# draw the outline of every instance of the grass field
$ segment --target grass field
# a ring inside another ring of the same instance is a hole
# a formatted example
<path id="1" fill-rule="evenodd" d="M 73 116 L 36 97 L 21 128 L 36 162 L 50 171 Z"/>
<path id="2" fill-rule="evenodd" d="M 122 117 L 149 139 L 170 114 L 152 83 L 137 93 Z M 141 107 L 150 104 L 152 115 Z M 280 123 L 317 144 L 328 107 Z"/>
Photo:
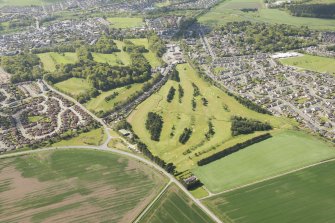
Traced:
<path id="1" fill-rule="evenodd" d="M 44 69 L 48 71 L 54 71 L 56 70 L 56 66 L 59 65 L 64 64 L 62 65 L 69 64 L 73 64 L 77 62 L 77 57 L 76 53 L 61 53 L 63 54 L 52 52 L 47 52 L 49 53 L 45 53 L 37 54 L 37 55 L 41 60 Z"/>
<path id="2" fill-rule="evenodd" d="M 108 20 L 111 24 L 110 26 L 113 28 L 134 28 L 143 27 L 144 25 L 143 19 L 138 17 L 111 17 L 107 18 L 107 22 Z"/>
<path id="3" fill-rule="evenodd" d="M 50 4 L 63 1 L 64 0 L 0 0 L 0 7 L 9 6 L 22 6 L 39 5 L 43 5 Z"/>
<path id="4" fill-rule="evenodd" d="M 333 222 L 335 218 L 335 180 L 334 176 L 335 162 L 331 162 L 316 166 L 297 172 L 244 188 L 220 195 L 204 200 L 204 203 L 219 217 L 225 222 L 246 223 L 289 223 L 293 222 L 297 223 L 318 222 Z"/>
<path id="5" fill-rule="evenodd" d="M 179 171 L 189 170 L 195 167 L 198 160 L 240 142 L 263 133 L 257 132 L 252 134 L 235 137 L 231 136 L 230 128 L 231 124 L 230 118 L 233 114 L 269 122 L 277 129 L 282 128 L 290 128 L 291 124 L 285 119 L 261 114 L 250 110 L 246 108 L 217 88 L 202 80 L 188 64 L 177 65 L 177 68 L 180 73 L 181 85 L 185 93 L 180 104 L 178 100 L 178 83 L 174 81 L 170 80 L 156 93 L 151 96 L 137 107 L 127 119 L 132 125 L 135 132 L 151 150 L 152 153 L 159 156 L 167 162 L 172 162 L 176 164 Z M 149 111 L 155 112 L 163 116 L 164 124 L 159 142 L 151 141 L 149 133 L 145 128 L 145 122 Z M 193 132 L 188 142 L 184 145 L 178 142 L 179 137 L 185 128 L 192 128 Z M 202 96 L 196 98 L 197 107 L 194 112 L 192 109 L 193 89 L 192 82 L 196 84 L 200 90 Z M 208 130 L 208 123 L 211 119 L 216 134 L 209 140 L 206 139 L 205 134 Z M 172 85 L 177 90 L 175 96 L 172 102 L 168 103 L 166 99 L 169 90 Z M 201 98 L 204 97 L 208 100 L 208 106 L 203 105 Z M 193 151 L 186 155 L 182 154 L 189 149 Z M 201 155 L 195 155 L 200 152 L 205 152 Z"/>
<path id="6" fill-rule="evenodd" d="M 66 80 L 55 84 L 54 86 L 61 91 L 67 94 L 75 97 L 81 94 L 86 92 L 92 88 L 91 84 L 85 79 L 79 78 L 71 78 Z"/>
<path id="7" fill-rule="evenodd" d="M 119 52 L 116 52 L 112 54 L 108 54 L 92 53 L 94 60 L 95 61 L 101 63 L 107 63 L 113 66 L 116 66 L 129 65 L 131 61 L 130 62 L 130 58 L 129 54 L 123 51 Z"/>
<path id="8" fill-rule="evenodd" d="M 112 153 L 79 149 L 68 150 L 46 151 L 29 155 L 13 158 L 2 159 L 0 166 L 0 199 L 1 203 L 0 210 L 0 218 L 2 222 L 120 222 L 132 222 L 141 211 L 158 193 L 163 187 L 166 179 L 151 168 L 136 161 Z"/>
<path id="9" fill-rule="evenodd" d="M 207 215 L 186 196 L 176 185 L 172 184 L 164 193 L 154 204 L 151 208 L 143 217 L 140 221 L 140 223 L 160 223 L 164 222 L 175 223 L 208 223 L 213 222 Z"/>
<path id="10" fill-rule="evenodd" d="M 298 17 L 292 16 L 287 12 L 282 10 L 276 9 L 265 8 L 263 0 L 228 0 L 224 1 L 199 18 L 199 22 L 214 26 L 226 24 L 227 22 L 240 21 L 247 20 L 255 22 L 262 22 L 277 23 L 288 24 L 296 26 L 307 26 L 312 29 L 319 30 L 335 30 L 335 19 L 322 19 L 316 18 Z M 239 9 L 246 8 L 251 8 L 259 8 L 258 12 L 243 12 Z"/>
<path id="11" fill-rule="evenodd" d="M 324 160 L 335 157 L 335 147 L 305 133 L 292 131 L 286 131 L 275 135 L 271 138 L 262 142 L 253 145 L 243 150 L 211 163 L 204 166 L 197 167 L 193 171 L 201 180 L 209 190 L 215 193 L 250 183 L 282 173 Z"/>
<path id="12" fill-rule="evenodd" d="M 109 91 L 103 92 L 98 96 L 95 98 L 93 98 L 85 104 L 85 107 L 89 110 L 95 112 L 104 111 L 104 112 L 109 110 L 113 108 L 116 104 L 121 102 L 125 100 L 131 95 L 137 91 L 141 90 L 143 84 L 132 84 L 130 88 L 124 87 L 117 88 Z M 105 98 L 113 94 L 114 93 L 118 93 L 118 96 L 117 96 L 113 99 L 109 101 L 105 101 Z"/>
<path id="13" fill-rule="evenodd" d="M 307 55 L 302 55 L 304 56 L 294 57 L 290 58 L 280 59 L 281 64 L 297 67 L 301 69 L 304 69 L 318 72 L 323 73 L 328 73 L 334 75 L 335 75 L 335 59 L 326 57 Z"/>
<path id="14" fill-rule="evenodd" d="M 102 144 L 106 138 L 107 136 L 104 132 L 103 128 L 98 128 L 85 133 L 82 133 L 77 136 L 67 140 L 63 140 L 54 144 L 50 145 L 53 147 L 64 146 L 84 146 L 89 145 L 98 146 Z"/>

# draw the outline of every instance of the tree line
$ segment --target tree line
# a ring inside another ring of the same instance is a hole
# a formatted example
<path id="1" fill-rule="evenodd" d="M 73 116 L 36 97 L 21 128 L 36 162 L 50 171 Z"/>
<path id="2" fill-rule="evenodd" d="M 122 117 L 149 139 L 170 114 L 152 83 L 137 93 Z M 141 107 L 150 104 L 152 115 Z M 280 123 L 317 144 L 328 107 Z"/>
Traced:
<path id="1" fill-rule="evenodd" d="M 198 166 L 202 166 L 208 164 L 212 162 L 220 159 L 234 153 L 251 145 L 262 141 L 272 137 L 269 133 L 265 133 L 267 134 L 260 135 L 241 143 L 239 143 L 233 146 L 223 150 L 210 156 L 200 160 L 197 162 Z"/>
<path id="2" fill-rule="evenodd" d="M 326 18 L 330 19 L 335 18 L 335 4 L 290 4 L 285 7 L 289 10 L 289 11 L 291 15 L 301 17 L 311 17 L 322 18 Z"/>
<path id="3" fill-rule="evenodd" d="M 236 136 L 242 134 L 248 134 L 252 133 L 256 131 L 265 131 L 273 129 L 271 125 L 267 123 L 263 123 L 257 120 L 254 120 L 245 118 L 238 116 L 234 116 L 230 118 L 232 122 L 231 125 L 231 132 L 233 136 Z"/>

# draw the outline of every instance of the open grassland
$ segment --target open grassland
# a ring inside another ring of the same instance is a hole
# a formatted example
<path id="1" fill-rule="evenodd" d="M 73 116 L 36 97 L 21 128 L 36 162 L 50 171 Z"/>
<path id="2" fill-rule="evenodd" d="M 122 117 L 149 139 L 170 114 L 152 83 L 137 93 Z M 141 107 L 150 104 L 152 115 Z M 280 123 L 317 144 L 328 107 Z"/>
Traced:
<path id="1" fill-rule="evenodd" d="M 326 57 L 307 55 L 302 55 L 304 56 L 294 57 L 290 58 L 280 59 L 280 62 L 285 65 L 293 66 L 298 68 L 303 69 L 314 71 L 322 73 L 328 73 L 334 75 L 335 75 L 335 59 Z"/>
<path id="2" fill-rule="evenodd" d="M 293 222 L 297 223 L 316 222 L 332 222 L 335 218 L 335 180 L 334 176 L 335 162 L 329 162 L 277 178 L 227 193 L 223 194 L 204 200 L 204 203 L 219 217 L 225 222 L 246 223 L 289 223 Z"/>
<path id="3" fill-rule="evenodd" d="M 2 222 L 131 222 L 158 193 L 166 181 L 163 176 L 137 161 L 128 159 L 112 153 L 79 149 L 68 150 L 46 151 L 29 155 L 13 158 L 2 159 L 0 166 L 0 204 L 0 218 Z"/>
<path id="4" fill-rule="evenodd" d="M 137 91 L 141 90 L 143 86 L 143 84 L 133 84 L 129 86 L 131 87 L 122 87 L 114 89 L 109 91 L 103 92 L 98 96 L 95 98 L 93 98 L 85 104 L 85 107 L 89 110 L 95 112 L 104 111 L 104 112 L 109 110 L 119 103 L 125 101 L 126 99 Z M 118 93 L 118 95 L 114 98 L 108 101 L 105 100 L 105 98 L 113 94 L 114 93 Z"/>
<path id="5" fill-rule="evenodd" d="M 77 62 L 77 57 L 76 53 L 65 53 L 47 52 L 49 53 L 45 53 L 37 54 L 37 55 L 41 60 L 44 69 L 48 71 L 55 71 L 57 65 L 73 64 Z"/>
<path id="6" fill-rule="evenodd" d="M 92 86 L 86 79 L 80 78 L 71 78 L 66 80 L 55 84 L 54 86 L 61 91 L 69 95 L 74 96 L 74 97 L 79 95 L 88 91 L 92 88 Z"/>
<path id="7" fill-rule="evenodd" d="M 287 131 L 276 134 L 271 138 L 259 143 L 250 146 L 240 151 L 204 166 L 197 167 L 193 171 L 201 180 L 209 190 L 215 193 L 264 179 L 279 174 L 324 160 L 335 157 L 335 147 L 316 138 L 305 133 L 293 131 Z"/>
<path id="8" fill-rule="evenodd" d="M 144 216 L 140 219 L 140 223 L 160 223 L 164 222 L 175 223 L 208 223 L 213 222 L 207 215 L 186 196 L 176 185 L 172 184 L 154 204 Z"/>
<path id="9" fill-rule="evenodd" d="M 241 21 L 248 20 L 254 22 L 263 22 L 276 23 L 287 24 L 297 26 L 307 26 L 312 29 L 319 30 L 335 30 L 335 19 L 322 19 L 318 18 L 296 17 L 291 15 L 287 12 L 283 10 L 275 9 L 265 8 L 263 0 L 228 0 L 224 1 L 199 18 L 199 22 L 214 26 L 226 24 L 226 23 L 236 21 Z M 243 12 L 239 10 L 244 8 L 258 8 L 258 12 Z"/>
<path id="10" fill-rule="evenodd" d="M 43 5 L 50 4 L 63 1 L 64 0 L 0 0 L 0 8 L 6 6 L 22 6 L 39 5 L 37 6 Z"/>
<path id="11" fill-rule="evenodd" d="M 110 17 L 106 20 L 110 22 L 110 26 L 113 28 L 134 28 L 143 27 L 144 25 L 143 19 L 138 17 Z"/>
<path id="12" fill-rule="evenodd" d="M 103 128 L 98 128 L 85 133 L 82 133 L 77 136 L 74 137 L 67 140 L 63 140 L 61 141 L 51 145 L 52 147 L 65 146 L 88 146 L 86 145 L 98 146 L 102 144 L 106 139 L 107 136 L 104 131 Z"/>
<path id="13" fill-rule="evenodd" d="M 291 124 L 286 119 L 262 114 L 249 110 L 219 89 L 206 82 L 196 75 L 196 71 L 188 64 L 177 65 L 181 80 L 180 84 L 184 90 L 184 96 L 179 104 L 178 82 L 170 80 L 156 93 L 151 96 L 137 107 L 127 119 L 132 125 L 135 132 L 145 144 L 147 144 L 152 153 L 160 157 L 167 162 L 172 162 L 176 164 L 178 172 L 191 169 L 195 167 L 197 161 L 212 154 L 258 135 L 265 133 L 263 132 L 256 132 L 252 134 L 232 137 L 230 129 L 231 123 L 230 119 L 232 115 L 238 115 L 271 123 L 277 132 L 279 128 L 290 128 Z M 145 126 L 147 114 L 152 111 L 161 115 L 164 122 L 162 131 L 159 143 L 150 139 L 150 135 Z M 184 145 L 179 142 L 179 138 L 185 128 L 191 128 L 193 132 L 188 142 Z M 202 95 L 195 98 L 197 105 L 195 110 L 192 109 L 193 90 L 192 83 L 197 85 Z M 210 119 L 214 127 L 215 135 L 208 140 L 206 139 L 205 134 L 209 130 L 208 123 Z M 171 103 L 167 103 L 167 95 L 171 86 L 177 89 L 174 98 Z M 207 106 L 203 105 L 202 98 L 206 98 L 209 101 Z M 184 154 L 189 148 L 191 152 L 185 155 Z M 195 155 L 200 152 L 204 154 Z"/>

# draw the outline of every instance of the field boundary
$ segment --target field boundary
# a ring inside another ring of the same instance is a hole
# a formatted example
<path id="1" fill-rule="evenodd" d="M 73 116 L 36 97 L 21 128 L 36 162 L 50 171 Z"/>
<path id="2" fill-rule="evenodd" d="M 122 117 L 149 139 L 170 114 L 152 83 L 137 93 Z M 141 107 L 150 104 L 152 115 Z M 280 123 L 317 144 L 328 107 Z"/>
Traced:
<path id="1" fill-rule="evenodd" d="M 280 177 L 293 173 L 306 169 L 323 164 L 335 161 L 335 158 L 329 158 L 331 159 L 324 160 L 313 164 L 307 165 L 303 167 L 298 168 L 287 172 L 275 175 L 271 177 L 266 178 L 261 180 L 259 180 L 246 184 L 236 187 L 217 193 L 212 193 L 209 195 L 198 200 L 200 201 L 226 193 L 234 191 L 240 189 L 250 186 L 260 183 L 264 182 Z"/>

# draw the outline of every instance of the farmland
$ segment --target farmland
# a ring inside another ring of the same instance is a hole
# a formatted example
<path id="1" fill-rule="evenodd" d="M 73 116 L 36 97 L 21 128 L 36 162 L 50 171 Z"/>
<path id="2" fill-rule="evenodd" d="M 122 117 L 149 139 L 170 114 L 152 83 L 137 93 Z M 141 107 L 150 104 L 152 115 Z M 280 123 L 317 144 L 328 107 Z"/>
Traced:
<path id="1" fill-rule="evenodd" d="M 63 0 L 1 0 L 0 3 L 0 7 L 9 6 L 22 6 L 39 5 L 43 5 L 50 4 L 62 1 Z"/>
<path id="2" fill-rule="evenodd" d="M 252 145 L 245 149 L 204 166 L 197 167 L 193 171 L 201 180 L 209 190 L 215 193 L 250 183 L 308 165 L 324 160 L 335 157 L 335 147 L 303 132 L 285 131 L 275 135 L 271 138 L 259 143 Z"/>
<path id="3" fill-rule="evenodd" d="M 202 210 L 193 203 L 191 201 L 179 188 L 172 184 L 154 204 L 149 210 L 143 217 L 140 221 L 142 223 L 158 223 L 162 222 L 177 223 L 183 222 L 184 223 L 208 223 L 213 222 Z"/>
<path id="4" fill-rule="evenodd" d="M 1 202 L 0 211 L 0 219 L 4 222 L 20 222 L 24 221 L 35 222 L 67 221 L 76 222 L 101 222 L 105 221 L 120 222 L 131 222 L 150 201 L 156 196 L 166 180 L 150 168 L 136 161 L 127 159 L 118 155 L 109 153 L 77 149 L 69 150 L 46 151 L 24 156 L 4 159 L 1 160 L 0 188 L 1 192 L 0 197 Z"/>
<path id="5" fill-rule="evenodd" d="M 308 55 L 304 55 L 302 56 L 290 58 L 282 59 L 281 58 L 280 62 L 285 65 L 293 66 L 298 68 L 303 69 L 314 71 L 322 73 L 328 73 L 334 75 L 335 75 L 335 59 L 326 57 Z"/>
<path id="6" fill-rule="evenodd" d="M 110 22 L 110 26 L 113 28 L 134 28 L 141 27 L 144 25 L 143 20 L 142 18 L 136 17 L 110 17 L 106 20 Z"/>
<path id="7" fill-rule="evenodd" d="M 285 223 L 294 222 L 298 223 L 313 222 L 332 222 L 335 217 L 335 206 L 333 205 L 335 201 L 335 180 L 334 176 L 335 161 L 319 165 L 267 181 L 209 198 L 203 202 L 219 217 L 226 222 L 238 222 L 259 223 L 263 222 L 280 223 Z"/>
<path id="8" fill-rule="evenodd" d="M 181 99 L 182 103 L 178 102 L 178 92 L 175 96 L 171 103 L 167 102 L 166 97 L 171 86 L 178 90 L 178 82 L 169 80 L 160 90 L 138 106 L 128 118 L 128 120 L 132 125 L 135 132 L 151 150 L 152 153 L 159 156 L 167 162 L 172 162 L 176 164 L 177 170 L 182 171 L 191 169 L 195 167 L 198 160 L 236 144 L 263 133 L 261 132 L 256 132 L 252 134 L 232 137 L 230 131 L 231 123 L 230 119 L 233 114 L 260 120 L 271 123 L 275 127 L 275 131 L 280 128 L 290 128 L 291 124 L 285 119 L 262 114 L 249 110 L 227 95 L 219 89 L 209 84 L 196 75 L 196 71 L 188 64 L 177 65 L 180 78 L 180 84 L 184 90 L 184 97 Z M 150 111 L 156 112 L 162 116 L 164 123 L 159 142 L 151 140 L 149 132 L 145 128 L 145 122 Z M 192 109 L 193 92 L 192 82 L 198 87 L 202 97 L 206 98 L 208 104 L 204 106 L 200 97 L 195 99 L 197 105 L 195 110 Z M 185 145 L 180 143 L 178 140 L 185 128 L 192 128 L 192 134 L 189 140 Z M 205 134 L 208 130 L 208 123 L 210 120 L 213 124 L 215 133 L 210 139 L 206 139 Z M 189 149 L 192 153 L 182 154 Z"/>
<path id="9" fill-rule="evenodd" d="M 255 22 L 260 22 L 279 23 L 292 25 L 297 26 L 307 26 L 312 29 L 321 30 L 335 30 L 335 20 L 333 19 L 308 18 L 304 17 L 296 17 L 291 15 L 287 12 L 279 9 L 275 9 L 265 8 L 264 4 L 262 0 L 227 0 L 229 1 L 224 1 L 199 18 L 199 22 L 215 26 L 220 25 L 226 24 L 228 22 L 249 20 Z M 258 8 L 258 12 L 243 12 L 239 9 L 244 8 Z"/>
<path id="10" fill-rule="evenodd" d="M 71 78 L 64 81 L 60 82 L 56 84 L 55 85 L 56 88 L 65 93 L 72 96 L 77 96 L 88 91 L 92 88 L 91 84 L 85 79 L 79 78 Z"/>

